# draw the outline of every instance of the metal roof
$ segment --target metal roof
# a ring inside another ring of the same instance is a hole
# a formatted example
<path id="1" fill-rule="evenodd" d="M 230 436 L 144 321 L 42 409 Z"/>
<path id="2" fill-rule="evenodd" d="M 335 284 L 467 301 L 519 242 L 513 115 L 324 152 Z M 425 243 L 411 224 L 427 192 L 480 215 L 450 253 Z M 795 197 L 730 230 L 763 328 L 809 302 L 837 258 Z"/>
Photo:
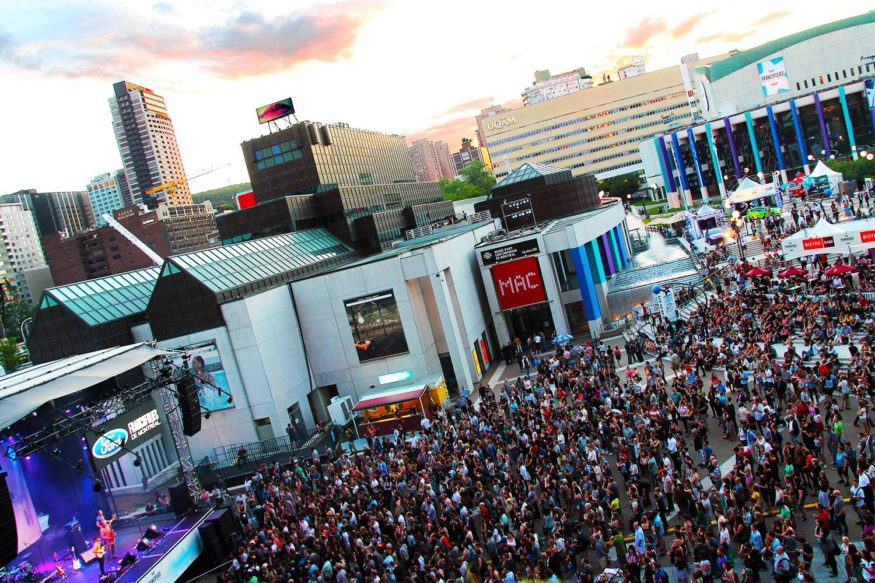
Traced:
<path id="1" fill-rule="evenodd" d="M 713 82 L 729 75 L 747 66 L 760 61 L 786 48 L 819 36 L 860 25 L 875 23 L 875 10 L 849 18 L 825 24 L 789 35 L 741 52 L 702 68 L 708 74 L 708 78 Z"/>
<path id="2" fill-rule="evenodd" d="M 162 277 L 183 270 L 219 297 L 220 302 L 228 301 L 288 282 L 313 272 L 348 261 L 356 256 L 354 250 L 324 229 L 318 228 L 238 243 L 170 257 L 163 268 Z"/>
<path id="3" fill-rule="evenodd" d="M 500 182 L 491 188 L 495 189 L 539 177 L 555 174 L 566 173 L 570 175 L 570 171 L 566 169 L 553 167 L 541 164 L 533 163 L 525 163 L 510 173 Z"/>
<path id="4" fill-rule="evenodd" d="M 140 313 L 146 309 L 160 271 L 157 266 L 138 270 L 46 289 L 41 300 L 40 309 L 58 305 L 62 305 L 81 319 L 89 326 L 96 326 Z"/>

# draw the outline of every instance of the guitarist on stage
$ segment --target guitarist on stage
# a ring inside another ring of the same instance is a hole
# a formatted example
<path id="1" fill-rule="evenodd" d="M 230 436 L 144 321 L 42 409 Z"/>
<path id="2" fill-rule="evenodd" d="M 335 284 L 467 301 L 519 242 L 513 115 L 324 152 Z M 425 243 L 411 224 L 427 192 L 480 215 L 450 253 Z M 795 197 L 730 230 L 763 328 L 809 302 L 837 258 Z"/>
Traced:
<path id="1" fill-rule="evenodd" d="M 105 574 L 105 561 L 104 557 L 106 550 L 101 541 L 101 537 L 95 537 L 93 546 L 92 551 L 97 559 L 100 567 L 101 574 Z"/>
<path id="2" fill-rule="evenodd" d="M 104 517 L 102 511 L 98 511 L 97 524 L 99 531 L 99 535 L 103 542 L 103 546 L 109 551 L 109 559 L 114 559 L 116 534 L 112 527 L 112 524 L 117 517 L 115 514 L 108 522 Z"/>

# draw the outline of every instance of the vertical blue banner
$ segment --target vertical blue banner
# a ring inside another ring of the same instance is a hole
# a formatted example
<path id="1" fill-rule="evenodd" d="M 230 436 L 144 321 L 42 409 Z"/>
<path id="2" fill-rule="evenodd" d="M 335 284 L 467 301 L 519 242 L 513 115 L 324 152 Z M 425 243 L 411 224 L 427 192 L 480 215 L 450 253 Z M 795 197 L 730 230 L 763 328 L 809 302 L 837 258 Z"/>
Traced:
<path id="1" fill-rule="evenodd" d="M 589 267 L 589 262 L 581 251 L 581 247 L 576 247 L 571 250 L 572 257 L 575 267 L 580 289 L 583 306 L 588 320 L 597 320 L 601 315 L 592 274 Z"/>
<path id="2" fill-rule="evenodd" d="M 785 164 L 782 151 L 780 139 L 772 106 L 767 106 L 767 114 L 777 160 L 778 168 L 780 170 L 785 170 Z"/>

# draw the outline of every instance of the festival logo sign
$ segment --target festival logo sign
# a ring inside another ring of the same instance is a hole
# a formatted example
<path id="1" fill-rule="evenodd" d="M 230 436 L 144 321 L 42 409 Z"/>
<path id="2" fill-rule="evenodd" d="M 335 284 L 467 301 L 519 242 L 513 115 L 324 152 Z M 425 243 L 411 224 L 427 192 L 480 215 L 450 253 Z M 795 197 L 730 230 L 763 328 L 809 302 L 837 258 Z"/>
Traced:
<path id="1" fill-rule="evenodd" d="M 106 432 L 97 439 L 92 447 L 92 454 L 96 460 L 104 460 L 113 457 L 122 450 L 122 446 L 128 442 L 128 432 L 122 428 L 116 428 Z"/>
<path id="2" fill-rule="evenodd" d="M 491 272 L 499 303 L 502 310 L 507 310 L 547 301 L 537 258 L 529 257 L 497 265 L 491 268 Z"/>
<path id="3" fill-rule="evenodd" d="M 757 69 L 761 82 L 763 96 L 767 97 L 781 93 L 790 91 L 789 81 L 787 77 L 785 64 L 783 56 L 767 60 L 757 63 Z"/>

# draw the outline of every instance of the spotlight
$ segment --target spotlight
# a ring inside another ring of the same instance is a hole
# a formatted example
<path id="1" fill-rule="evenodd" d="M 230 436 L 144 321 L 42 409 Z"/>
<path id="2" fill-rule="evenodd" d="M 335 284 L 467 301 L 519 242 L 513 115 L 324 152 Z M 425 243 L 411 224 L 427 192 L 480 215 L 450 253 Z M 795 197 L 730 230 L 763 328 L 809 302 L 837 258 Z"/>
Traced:
<path id="1" fill-rule="evenodd" d="M 103 486 L 101 480 L 100 482 L 99 480 L 94 483 L 92 488 L 95 493 L 99 493 L 103 490 Z"/>
<path id="2" fill-rule="evenodd" d="M 138 456 L 136 456 L 133 462 L 133 466 L 136 467 L 140 467 L 142 463 L 141 458 Z"/>

